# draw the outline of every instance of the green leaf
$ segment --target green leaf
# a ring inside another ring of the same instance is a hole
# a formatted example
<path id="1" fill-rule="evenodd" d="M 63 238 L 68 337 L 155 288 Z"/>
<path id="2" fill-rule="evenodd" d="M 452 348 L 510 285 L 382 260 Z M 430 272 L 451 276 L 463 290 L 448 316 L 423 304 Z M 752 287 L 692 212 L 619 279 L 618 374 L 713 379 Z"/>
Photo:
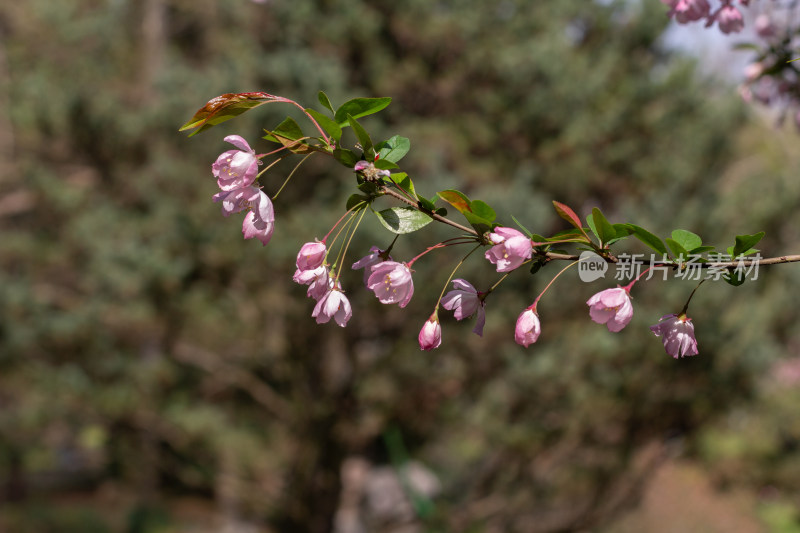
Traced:
<path id="1" fill-rule="evenodd" d="M 753 253 L 757 251 L 752 249 L 763 237 L 766 233 L 762 231 L 752 235 L 739 235 L 735 237 L 735 245 L 731 248 L 727 249 L 732 258 L 738 257 L 740 255 L 746 255 L 749 253 Z"/>
<path id="2" fill-rule="evenodd" d="M 666 242 L 670 249 L 676 257 L 683 256 L 684 261 L 689 259 L 689 252 L 684 248 L 682 244 L 671 238 L 666 238 Z"/>
<path id="3" fill-rule="evenodd" d="M 427 215 L 410 206 L 404 206 L 400 207 L 395 207 L 383 210 L 376 213 L 381 223 L 390 231 L 397 234 L 401 234 L 410 233 L 418 230 L 430 223 L 433 219 Z"/>
<path id="4" fill-rule="evenodd" d="M 704 245 L 706 246 L 700 246 L 696 248 L 689 250 L 689 254 L 694 255 L 699 255 L 708 252 L 714 251 L 716 247 L 708 245 Z"/>
<path id="5" fill-rule="evenodd" d="M 680 245 L 685 251 L 692 250 L 701 246 L 702 246 L 702 240 L 698 235 L 686 230 L 675 229 L 671 234 L 672 240 Z"/>
<path id="6" fill-rule="evenodd" d="M 355 165 L 359 160 L 358 156 L 352 151 L 347 149 L 343 149 L 339 148 L 334 150 L 333 155 L 336 160 L 346 167 L 353 169 Z"/>
<path id="7" fill-rule="evenodd" d="M 305 110 L 305 111 L 314 118 L 317 122 L 329 136 L 338 142 L 341 138 L 342 134 L 342 129 L 335 121 L 323 114 L 313 109 L 309 108 Z"/>
<path id="8" fill-rule="evenodd" d="M 359 98 L 353 99 L 345 103 L 335 111 L 334 119 L 340 126 L 344 127 L 349 124 L 348 115 L 355 119 L 375 113 L 387 107 L 391 101 L 391 97 L 382 97 L 380 98 Z"/>
<path id="9" fill-rule="evenodd" d="M 251 109 L 270 102 L 281 101 L 278 97 L 262 92 L 251 92 L 249 93 L 227 93 L 216 97 L 207 102 L 205 106 L 199 109 L 190 120 L 181 127 L 178 131 L 200 128 L 188 135 L 191 137 L 216 125 L 242 114 Z"/>
<path id="10" fill-rule="evenodd" d="M 662 255 L 668 255 L 667 249 L 663 242 L 660 238 L 641 227 L 633 224 L 627 224 L 627 227 L 632 230 L 632 234 L 644 244 Z"/>
<path id="11" fill-rule="evenodd" d="M 302 129 L 296 121 L 290 117 L 288 117 L 283 121 L 273 130 L 269 133 L 274 137 L 282 137 L 286 139 L 295 140 L 303 138 L 304 136 Z"/>
<path id="12" fill-rule="evenodd" d="M 379 169 L 384 170 L 390 170 L 399 168 L 398 165 L 390 161 L 378 159 L 374 162 L 374 166 Z"/>
<path id="13" fill-rule="evenodd" d="M 351 210 L 357 205 L 361 203 L 367 202 L 367 203 L 371 200 L 370 196 L 356 194 L 352 194 L 348 199 L 346 203 L 346 210 Z"/>
<path id="14" fill-rule="evenodd" d="M 473 200 L 470 204 L 470 211 L 476 215 L 492 223 L 496 218 L 496 213 L 489 205 L 484 202 L 480 200 Z"/>
<path id="15" fill-rule="evenodd" d="M 374 149 L 372 141 L 369 135 L 363 127 L 356 121 L 355 117 L 348 115 L 347 119 L 355 134 L 359 142 L 366 157 L 371 160 L 374 159 Z"/>
<path id="16" fill-rule="evenodd" d="M 329 110 L 333 113 L 334 109 L 327 95 L 323 91 L 319 91 L 318 96 L 318 100 L 321 105 Z"/>
<path id="17" fill-rule="evenodd" d="M 378 144 L 375 148 L 379 155 L 379 160 L 386 160 L 395 163 L 404 157 L 410 151 L 410 139 L 396 135 L 389 139 Z"/>
<path id="18" fill-rule="evenodd" d="M 745 282 L 746 278 L 743 271 L 736 272 L 730 270 L 722 277 L 726 282 L 733 286 L 740 286 Z"/>
<path id="19" fill-rule="evenodd" d="M 433 201 L 422 196 L 417 195 L 419 205 L 426 210 L 440 214 L 442 214 L 438 212 L 445 208 L 437 209 Z M 446 215 L 446 208 L 445 213 Z"/>
<path id="20" fill-rule="evenodd" d="M 550 237 L 546 239 L 546 241 L 575 242 L 587 243 L 591 241 L 584 232 L 573 229 L 569 229 L 557 233 Z M 541 242 L 540 240 L 535 242 Z"/>
<path id="21" fill-rule="evenodd" d="M 395 184 L 398 188 L 408 193 L 417 198 L 413 182 L 407 174 L 403 172 L 391 174 L 390 178 Z"/>
<path id="22" fill-rule="evenodd" d="M 616 231 L 613 226 L 605 217 L 599 209 L 600 208 L 593 208 L 591 217 L 593 220 L 598 233 L 598 237 L 603 244 L 607 243 L 616 237 Z"/>
<path id="23" fill-rule="evenodd" d="M 598 240 L 602 241 L 602 240 L 598 231 L 595 224 L 594 219 L 592 215 L 588 215 L 586 219 L 587 223 L 588 226 L 591 231 L 598 239 Z"/>

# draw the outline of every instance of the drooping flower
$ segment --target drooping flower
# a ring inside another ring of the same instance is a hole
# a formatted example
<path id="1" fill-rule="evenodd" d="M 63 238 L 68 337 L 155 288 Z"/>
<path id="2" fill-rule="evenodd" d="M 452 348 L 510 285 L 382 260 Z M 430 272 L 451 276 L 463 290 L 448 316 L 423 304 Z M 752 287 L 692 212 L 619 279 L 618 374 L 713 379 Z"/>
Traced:
<path id="1" fill-rule="evenodd" d="M 355 262 L 352 266 L 352 269 L 358 269 L 365 268 L 364 277 L 364 282 L 366 284 L 372 272 L 371 267 L 376 264 L 383 262 L 384 260 L 381 254 L 385 252 L 373 245 L 370 249 L 371 253 Z M 391 261 L 390 255 L 387 259 Z"/>
<path id="2" fill-rule="evenodd" d="M 303 245 L 298 253 L 296 261 L 296 266 L 298 270 L 313 270 L 320 267 L 323 263 L 325 259 L 327 250 L 325 243 L 317 241 L 315 242 L 308 242 Z"/>
<path id="3" fill-rule="evenodd" d="M 497 272 L 508 272 L 515 269 L 532 256 L 532 244 L 530 239 L 518 230 L 512 228 L 502 227 L 497 227 L 489 235 L 489 240 L 495 245 L 485 252 L 485 256 L 491 263 L 496 265 Z"/>
<path id="4" fill-rule="evenodd" d="M 676 21 L 682 24 L 699 20 L 708 16 L 710 11 L 710 6 L 707 0 L 679 0 L 671 5 L 672 8 L 669 15 L 675 17 Z"/>
<path id="5" fill-rule="evenodd" d="M 692 356 L 698 354 L 697 342 L 694 333 L 694 327 L 690 319 L 684 314 L 677 315 L 673 314 L 669 314 L 662 317 L 658 323 L 650 327 L 651 331 L 658 337 L 662 338 L 663 344 L 667 353 L 675 358 L 686 356 Z"/>
<path id="6" fill-rule="evenodd" d="M 728 4 L 724 5 L 710 17 L 706 25 L 708 26 L 712 24 L 715 19 L 718 22 L 719 28 L 725 34 L 740 32 L 744 27 L 744 22 L 742 14 L 736 7 Z"/>
<path id="7" fill-rule="evenodd" d="M 367 281 L 367 287 L 373 291 L 381 303 L 388 304 L 399 303 L 399 307 L 403 308 L 407 305 L 413 294 L 414 290 L 413 281 L 410 269 L 404 264 L 393 261 L 385 261 L 371 266 L 372 272 Z"/>
<path id="8" fill-rule="evenodd" d="M 312 270 L 303 270 L 297 269 L 292 280 L 299 284 L 309 285 L 307 293 L 308 297 L 312 298 L 318 301 L 331 287 L 332 280 L 330 280 L 328 269 L 326 265 L 322 265 Z"/>
<path id="9" fill-rule="evenodd" d="M 609 331 L 614 332 L 619 332 L 629 323 L 633 315 L 633 309 L 629 293 L 626 288 L 618 287 L 604 290 L 594 295 L 586 302 L 590 309 L 590 316 L 593 321 L 600 324 L 606 324 Z"/>
<path id="10" fill-rule="evenodd" d="M 243 223 L 243 234 L 245 239 L 256 238 L 262 242 L 262 245 L 266 245 L 271 239 L 274 229 L 274 209 L 271 201 L 266 194 L 259 190 L 259 193 L 254 202 L 251 202 L 251 209 L 245 216 Z"/>
<path id="11" fill-rule="evenodd" d="M 441 328 L 436 311 L 435 311 L 425 323 L 419 333 L 418 340 L 421 350 L 428 351 L 436 348 L 441 345 Z"/>
<path id="12" fill-rule="evenodd" d="M 472 315 L 477 313 L 477 320 L 473 332 L 482 337 L 485 320 L 484 302 L 479 296 L 477 289 L 464 279 L 453 279 L 454 289 L 446 294 L 442 300 L 442 305 L 445 309 L 454 311 L 454 317 L 459 321 Z"/>
<path id="13" fill-rule="evenodd" d="M 515 332 L 515 341 L 522 346 L 527 347 L 531 344 L 536 342 L 541 332 L 541 326 L 539 318 L 533 307 L 528 307 L 520 314 L 516 323 Z"/>
<path id="14" fill-rule="evenodd" d="M 253 207 L 256 203 L 260 201 L 259 194 L 261 193 L 260 189 L 254 186 L 248 186 L 228 191 L 222 191 L 214 195 L 212 198 L 214 202 L 221 202 L 222 214 L 227 217 L 234 213 L 237 213 L 245 209 Z"/>
<path id="15" fill-rule="evenodd" d="M 229 135 L 223 140 L 234 145 L 237 149 L 223 152 L 212 165 L 212 173 L 217 179 L 219 187 L 224 191 L 229 191 L 249 186 L 256 179 L 259 161 L 254 151 L 242 137 L 237 135 Z"/>
<path id="16" fill-rule="evenodd" d="M 344 327 L 352 316 L 351 306 L 348 299 L 337 285 L 328 290 L 318 301 L 312 313 L 318 324 L 323 323 L 327 323 L 332 317 L 340 327 Z"/>

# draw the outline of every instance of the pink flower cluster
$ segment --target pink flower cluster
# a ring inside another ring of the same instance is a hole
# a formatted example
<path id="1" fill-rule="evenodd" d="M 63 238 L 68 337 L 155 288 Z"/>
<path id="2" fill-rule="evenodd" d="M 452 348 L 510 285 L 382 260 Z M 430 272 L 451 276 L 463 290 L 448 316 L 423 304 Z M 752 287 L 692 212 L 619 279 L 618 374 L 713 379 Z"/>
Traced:
<path id="1" fill-rule="evenodd" d="M 256 238 L 265 245 L 270 241 L 274 228 L 274 212 L 272 203 L 267 195 L 259 188 L 253 185 L 256 178 L 259 161 L 255 153 L 244 139 L 237 135 L 230 135 L 223 139 L 232 144 L 238 149 L 224 152 L 220 155 L 212 166 L 212 174 L 216 177 L 220 192 L 213 196 L 214 202 L 222 202 L 222 214 L 226 216 L 248 209 L 244 219 L 242 231 L 245 239 Z"/>
<path id="2" fill-rule="evenodd" d="M 677 22 L 682 24 L 702 20 L 706 21 L 706 28 L 717 22 L 720 31 L 726 34 L 740 32 L 744 26 L 743 14 L 732 4 L 732 0 L 721 0 L 721 4 L 716 10 L 712 10 L 708 0 L 660 0 L 665 4 L 670 7 L 669 16 L 674 18 Z M 747 6 L 750 0 L 738 0 L 741 5 Z"/>

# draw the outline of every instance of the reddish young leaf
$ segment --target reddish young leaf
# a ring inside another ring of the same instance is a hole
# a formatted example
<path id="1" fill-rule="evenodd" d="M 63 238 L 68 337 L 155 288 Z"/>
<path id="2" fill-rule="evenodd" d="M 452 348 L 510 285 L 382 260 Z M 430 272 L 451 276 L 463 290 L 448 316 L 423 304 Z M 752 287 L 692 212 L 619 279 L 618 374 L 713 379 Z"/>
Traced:
<path id="1" fill-rule="evenodd" d="M 178 130 L 180 131 L 189 129 L 200 128 L 190 134 L 192 136 L 225 121 L 241 114 L 248 110 L 263 104 L 276 101 L 286 101 L 282 98 L 263 92 L 250 92 L 246 93 L 227 93 L 211 99 L 205 106 L 198 110 L 192 118 Z"/>

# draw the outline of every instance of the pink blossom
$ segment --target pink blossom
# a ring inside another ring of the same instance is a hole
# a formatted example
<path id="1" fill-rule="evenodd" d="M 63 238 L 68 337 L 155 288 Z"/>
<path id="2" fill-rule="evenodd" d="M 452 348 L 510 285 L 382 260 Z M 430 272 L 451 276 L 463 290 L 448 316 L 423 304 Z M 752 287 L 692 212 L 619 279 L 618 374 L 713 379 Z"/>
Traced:
<path id="1" fill-rule="evenodd" d="M 352 269 L 358 269 L 365 268 L 364 277 L 364 282 L 366 284 L 371 273 L 371 267 L 374 265 L 384 261 L 384 258 L 380 255 L 385 252 L 373 245 L 370 249 L 371 253 L 357 261 L 352 265 Z M 390 256 L 387 260 L 391 260 Z"/>
<path id="2" fill-rule="evenodd" d="M 609 331 L 614 332 L 619 332 L 629 323 L 633 315 L 633 310 L 631 301 L 628 290 L 624 288 L 618 287 L 604 290 L 594 295 L 586 302 L 590 309 L 590 316 L 593 321 L 600 324 L 606 324 Z"/>
<path id="3" fill-rule="evenodd" d="M 326 323 L 332 318 L 336 321 L 339 326 L 344 327 L 353 315 L 349 301 L 339 287 L 335 286 L 327 291 L 318 301 L 312 313 L 318 324 L 322 323 Z"/>
<path id="4" fill-rule="evenodd" d="M 758 35 L 762 38 L 768 38 L 774 36 L 776 32 L 775 26 L 772 21 L 768 15 L 762 13 L 755 18 L 754 25 L 755 29 Z"/>
<path id="5" fill-rule="evenodd" d="M 527 347 L 531 344 L 536 342 L 541 332 L 541 326 L 539 318 L 533 307 L 528 307 L 520 314 L 516 323 L 515 332 L 515 341 L 522 346 Z"/>
<path id="6" fill-rule="evenodd" d="M 249 186 L 253 183 L 257 175 L 259 161 L 255 153 L 241 136 L 231 135 L 224 138 L 224 140 L 236 146 L 237 150 L 230 150 L 222 153 L 212 165 L 212 173 L 218 180 L 219 187 L 224 191 L 229 191 Z"/>
<path id="7" fill-rule="evenodd" d="M 325 243 L 316 241 L 317 242 L 309 242 L 304 244 L 297 255 L 296 264 L 298 270 L 313 270 L 320 267 L 323 263 L 325 259 L 327 250 Z"/>
<path id="8" fill-rule="evenodd" d="M 251 202 L 251 209 L 245 216 L 243 223 L 243 234 L 245 239 L 256 238 L 262 242 L 262 245 L 266 245 L 271 239 L 274 229 L 274 212 L 272 203 L 267 195 L 259 190 L 259 193 L 255 200 Z"/>
<path id="9" fill-rule="evenodd" d="M 248 186 L 228 191 L 222 191 L 214 195 L 212 198 L 214 202 L 222 202 L 222 213 L 225 217 L 256 205 L 260 200 L 259 196 L 261 192 L 259 188 L 252 186 Z"/>
<path id="10" fill-rule="evenodd" d="M 308 297 L 312 298 L 318 301 L 331 288 L 332 280 L 330 280 L 327 266 L 321 265 L 315 269 L 303 270 L 297 269 L 293 277 L 293 281 L 300 284 L 309 285 L 307 293 Z"/>
<path id="11" fill-rule="evenodd" d="M 744 27 L 744 23 L 742 14 L 736 7 L 729 5 L 724 5 L 707 21 L 707 26 L 712 24 L 715 19 L 718 22 L 719 28 L 725 34 L 740 32 Z"/>
<path id="12" fill-rule="evenodd" d="M 398 303 L 401 308 L 405 307 L 412 297 L 414 290 L 413 281 L 410 269 L 406 265 L 393 261 L 385 261 L 371 266 L 372 272 L 367 281 L 367 287 L 373 291 L 381 303 L 388 304 Z"/>
<path id="13" fill-rule="evenodd" d="M 708 16 L 710 11 L 710 6 L 707 0 L 680 0 L 670 4 L 672 8 L 669 15 L 675 17 L 676 21 L 682 24 L 699 20 Z"/>
<path id="14" fill-rule="evenodd" d="M 445 309 L 454 311 L 454 316 L 459 321 L 472 315 L 477 312 L 477 318 L 476 325 L 473 331 L 480 336 L 482 336 L 485 320 L 484 302 L 479 296 L 479 294 L 475 287 L 465 280 L 461 279 L 454 279 L 453 284 L 455 289 L 447 293 L 442 300 L 442 305 Z"/>
<path id="15" fill-rule="evenodd" d="M 489 235 L 489 240 L 495 245 L 485 252 L 485 258 L 495 265 L 498 272 L 508 272 L 515 269 L 532 256 L 532 245 L 530 239 L 518 230 L 512 228 L 502 227 L 497 227 Z"/>
<path id="16" fill-rule="evenodd" d="M 690 319 L 684 314 L 679 315 L 669 314 L 664 316 L 660 319 L 659 323 L 650 327 L 651 331 L 658 337 L 662 337 L 663 344 L 667 353 L 675 358 L 686 356 L 698 355 L 697 343 L 694 333 L 694 327 Z"/>
<path id="17" fill-rule="evenodd" d="M 425 323 L 419 333 L 418 339 L 421 350 L 428 351 L 437 348 L 441 345 L 441 328 L 436 311 L 435 311 Z"/>

